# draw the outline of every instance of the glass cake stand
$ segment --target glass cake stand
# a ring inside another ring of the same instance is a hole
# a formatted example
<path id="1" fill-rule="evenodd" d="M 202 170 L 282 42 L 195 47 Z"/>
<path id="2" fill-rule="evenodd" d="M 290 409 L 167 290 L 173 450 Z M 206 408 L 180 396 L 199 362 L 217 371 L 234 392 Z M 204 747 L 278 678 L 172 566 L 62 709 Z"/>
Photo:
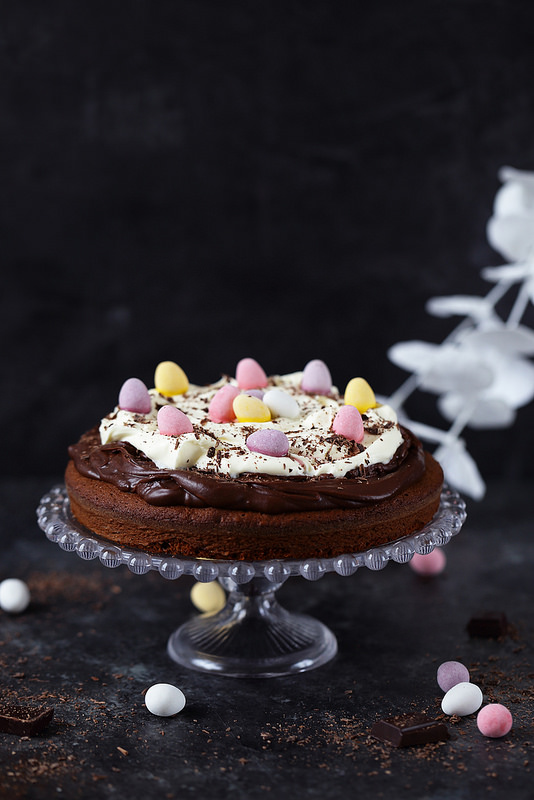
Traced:
<path id="1" fill-rule="evenodd" d="M 121 547 L 99 537 L 79 523 L 72 515 L 65 486 L 57 486 L 43 497 L 37 511 L 38 523 L 50 541 L 86 560 L 98 559 L 106 567 L 115 568 L 123 564 L 139 576 L 155 569 L 164 579 L 173 580 L 188 574 L 201 582 L 219 581 L 228 593 L 226 605 L 217 613 L 199 614 L 179 627 L 169 638 L 167 652 L 172 659 L 185 667 L 209 673 L 237 677 L 272 677 L 303 672 L 328 662 L 338 652 L 335 635 L 323 623 L 309 616 L 289 612 L 280 606 L 275 595 L 287 578 L 297 575 L 314 582 L 330 571 L 343 576 L 353 575 L 361 566 L 376 571 L 384 568 L 390 560 L 406 564 L 415 553 L 428 554 L 437 546 L 444 546 L 461 528 L 466 516 L 464 501 L 451 489 L 444 487 L 439 508 L 432 521 L 417 533 L 388 544 L 355 554 L 346 554 L 327 559 L 283 560 L 248 562 L 154 556 L 143 552 Z"/>

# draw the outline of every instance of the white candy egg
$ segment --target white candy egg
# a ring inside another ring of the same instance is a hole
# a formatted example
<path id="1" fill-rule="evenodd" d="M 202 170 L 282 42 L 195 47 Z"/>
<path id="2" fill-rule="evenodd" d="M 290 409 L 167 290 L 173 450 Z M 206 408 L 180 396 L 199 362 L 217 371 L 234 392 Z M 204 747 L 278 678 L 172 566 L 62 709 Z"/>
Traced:
<path id="1" fill-rule="evenodd" d="M 472 683 L 468 682 L 460 682 L 454 686 L 447 692 L 443 698 L 441 706 L 443 712 L 448 715 L 466 716 L 475 712 L 481 707 L 483 700 L 483 694 L 479 687 Z"/>
<path id="2" fill-rule="evenodd" d="M 297 419 L 300 415 L 300 408 L 298 402 L 293 397 L 283 390 L 278 388 L 273 388 L 264 393 L 263 400 L 274 416 L 285 417 L 292 419 Z"/>
<path id="3" fill-rule="evenodd" d="M 7 612 L 16 614 L 25 611 L 29 604 L 31 599 L 28 587 L 22 580 L 14 578 L 4 580 L 0 584 L 0 608 Z"/>
<path id="4" fill-rule="evenodd" d="M 165 717 L 173 716 L 183 710 L 187 701 L 182 691 L 176 686 L 166 683 L 159 683 L 151 686 L 145 694 L 145 705 L 150 712 L 155 715 Z"/>

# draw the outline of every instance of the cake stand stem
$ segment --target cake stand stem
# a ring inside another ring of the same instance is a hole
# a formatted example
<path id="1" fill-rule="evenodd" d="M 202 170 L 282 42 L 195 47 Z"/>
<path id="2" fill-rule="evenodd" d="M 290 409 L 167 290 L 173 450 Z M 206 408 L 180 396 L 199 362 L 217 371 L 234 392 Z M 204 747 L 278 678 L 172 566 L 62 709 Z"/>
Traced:
<path id="1" fill-rule="evenodd" d="M 244 584 L 238 584 L 231 578 L 221 578 L 220 583 L 229 592 L 225 607 L 217 613 L 199 615 L 181 626 L 169 637 L 167 652 L 173 660 L 186 667 L 200 671 L 234 677 L 273 677 L 301 672 L 315 668 L 329 661 L 337 651 L 336 638 L 326 626 L 311 617 L 289 612 L 280 606 L 275 594 L 282 584 L 257 577 Z"/>

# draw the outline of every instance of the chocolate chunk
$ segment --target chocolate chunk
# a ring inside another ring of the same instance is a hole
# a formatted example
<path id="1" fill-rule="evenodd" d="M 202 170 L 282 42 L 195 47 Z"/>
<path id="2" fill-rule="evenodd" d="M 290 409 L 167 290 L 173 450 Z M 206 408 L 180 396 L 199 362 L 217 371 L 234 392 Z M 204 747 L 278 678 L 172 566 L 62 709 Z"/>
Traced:
<path id="1" fill-rule="evenodd" d="M 397 747 L 402 747 L 427 744 L 428 743 L 447 740 L 449 736 L 447 726 L 441 721 L 430 719 L 422 712 L 401 714 L 375 722 L 371 730 L 371 736 Z"/>
<path id="2" fill-rule="evenodd" d="M 504 613 L 485 612 L 477 616 L 473 616 L 469 621 L 467 625 L 467 631 L 470 637 L 498 638 L 506 635 L 508 631 L 508 622 Z"/>
<path id="3" fill-rule="evenodd" d="M 22 736 L 32 736 L 37 734 L 43 730 L 52 720 L 54 713 L 54 707 L 47 708 L 42 706 L 25 706 L 14 704 L 0 704 L 0 732 L 16 734 Z"/>

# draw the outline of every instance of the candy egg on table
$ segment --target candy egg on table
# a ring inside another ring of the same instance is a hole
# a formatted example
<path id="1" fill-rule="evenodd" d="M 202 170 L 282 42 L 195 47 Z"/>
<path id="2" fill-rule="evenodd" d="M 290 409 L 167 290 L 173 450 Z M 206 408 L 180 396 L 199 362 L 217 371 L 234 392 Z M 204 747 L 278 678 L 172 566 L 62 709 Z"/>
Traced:
<path id="1" fill-rule="evenodd" d="M 430 553 L 426 554 L 415 553 L 409 563 L 412 570 L 422 576 L 428 577 L 440 574 L 444 569 L 446 565 L 446 556 L 441 548 L 435 547 Z"/>
<path id="2" fill-rule="evenodd" d="M 240 394 L 233 400 L 233 410 L 238 421 L 241 422 L 268 422 L 271 418 L 271 414 L 269 409 L 263 401 L 255 397 L 248 394 Z"/>
<path id="3" fill-rule="evenodd" d="M 179 365 L 172 361 L 165 361 L 159 363 L 156 368 L 154 378 L 155 387 L 158 392 L 164 396 L 169 397 L 185 393 L 189 387 L 189 381 L 184 371 Z"/>
<path id="4" fill-rule="evenodd" d="M 16 614 L 21 613 L 26 610 L 30 602 L 31 597 L 29 589 L 25 582 L 16 578 L 4 579 L 0 584 L 0 608 L 6 612 Z"/>
<path id="5" fill-rule="evenodd" d="M 513 725 L 513 718 L 511 713 L 503 704 L 493 703 L 485 706 L 480 710 L 477 716 L 477 726 L 482 734 L 490 738 L 499 738 L 506 735 L 511 729 Z"/>
<path id="6" fill-rule="evenodd" d="M 146 692 L 144 699 L 147 709 L 153 714 L 158 716 L 167 717 L 173 716 L 179 713 L 185 707 L 186 699 L 182 691 L 176 686 L 166 683 L 160 683 L 152 685 Z"/>
<path id="7" fill-rule="evenodd" d="M 345 404 L 355 406 L 360 413 L 365 413 L 369 408 L 373 408 L 377 406 L 375 394 L 369 384 L 364 378 L 357 377 L 350 380 L 345 390 L 344 399 Z"/>
<path id="8" fill-rule="evenodd" d="M 470 675 L 466 666 L 457 661 L 449 661 L 441 663 L 437 671 L 437 681 L 439 686 L 444 692 L 448 692 L 451 688 L 459 683 L 470 681 Z"/>
<path id="9" fill-rule="evenodd" d="M 441 706 L 443 713 L 450 715 L 465 716 L 478 711 L 483 701 L 483 694 L 479 687 L 475 684 L 468 682 L 460 682 L 451 688 L 445 695 L 442 701 Z"/>
<path id="10" fill-rule="evenodd" d="M 213 581 L 206 583 L 200 582 L 196 582 L 192 588 L 190 594 L 191 603 L 202 613 L 215 613 L 221 610 L 226 605 L 226 595 L 224 590 L 218 581 Z"/>

